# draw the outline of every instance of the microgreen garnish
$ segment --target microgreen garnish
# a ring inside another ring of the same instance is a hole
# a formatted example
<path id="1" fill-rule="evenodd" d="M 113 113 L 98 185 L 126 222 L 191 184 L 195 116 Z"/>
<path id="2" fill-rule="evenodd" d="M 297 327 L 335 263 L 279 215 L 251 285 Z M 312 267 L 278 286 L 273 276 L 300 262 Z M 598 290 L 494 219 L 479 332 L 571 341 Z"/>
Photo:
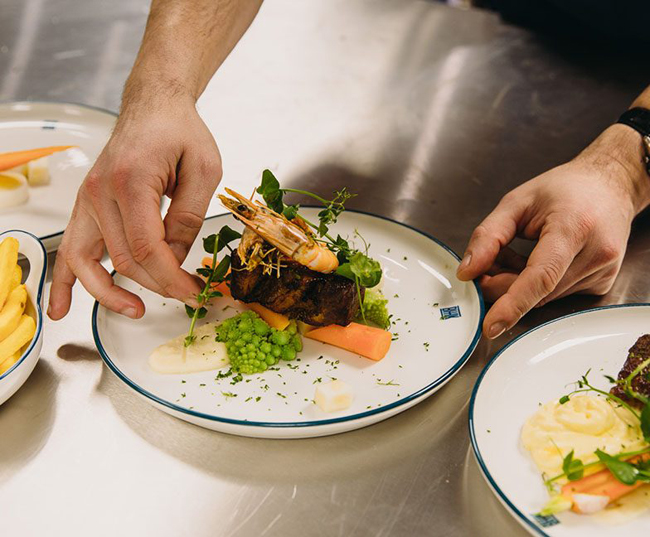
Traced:
<path id="1" fill-rule="evenodd" d="M 584 474 L 584 466 L 583 462 L 579 459 L 574 459 L 574 450 L 570 450 L 572 451 L 563 459 L 563 463 L 562 468 L 568 480 L 571 481 L 577 480 L 582 478 Z"/>
<path id="2" fill-rule="evenodd" d="M 192 345 L 196 339 L 194 332 L 196 321 L 205 317 L 207 310 L 206 306 L 212 298 L 223 296 L 222 293 L 212 288 L 212 283 L 220 283 L 224 281 L 230 267 L 231 255 L 224 255 L 220 262 L 217 264 L 217 255 L 225 246 L 232 252 L 229 243 L 241 237 L 241 234 L 235 231 L 228 226 L 223 226 L 218 234 L 213 234 L 203 239 L 204 250 L 208 253 L 212 254 L 212 262 L 210 267 L 201 267 L 196 271 L 205 278 L 205 285 L 202 291 L 197 295 L 196 299 L 198 304 L 198 308 L 192 308 L 186 305 L 185 307 L 187 315 L 191 318 L 190 328 L 184 342 L 185 347 Z"/>
<path id="3" fill-rule="evenodd" d="M 585 470 L 598 466 L 603 466 L 608 469 L 617 480 L 626 485 L 630 486 L 640 482 L 650 482 L 650 458 L 642 456 L 650 454 L 650 446 L 633 452 L 623 452 L 612 455 L 598 449 L 594 452 L 598 460 L 585 465 L 580 459 L 575 459 L 573 450 L 563 458 L 562 473 L 545 480 L 546 485 L 551 491 L 555 482 L 560 479 L 566 479 L 570 481 L 581 479 L 584 475 Z M 627 397 L 640 403 L 642 407 L 640 412 L 634 408 L 625 400 L 613 394 L 597 388 L 591 384 L 588 377 L 591 370 L 587 371 L 575 384 L 577 388 L 559 399 L 559 404 L 566 405 L 574 394 L 592 392 L 605 397 L 606 399 L 627 410 L 639 421 L 641 431 L 645 441 L 650 443 L 650 403 L 647 398 L 632 388 L 632 381 L 650 365 L 650 358 L 640 364 L 627 378 L 617 380 L 610 376 L 604 376 L 611 383 L 622 387 Z"/>
<path id="4" fill-rule="evenodd" d="M 395 383 L 394 380 L 392 380 L 385 382 L 381 382 L 380 379 L 377 379 L 377 383 L 378 385 L 387 386 L 400 386 L 400 384 Z"/>

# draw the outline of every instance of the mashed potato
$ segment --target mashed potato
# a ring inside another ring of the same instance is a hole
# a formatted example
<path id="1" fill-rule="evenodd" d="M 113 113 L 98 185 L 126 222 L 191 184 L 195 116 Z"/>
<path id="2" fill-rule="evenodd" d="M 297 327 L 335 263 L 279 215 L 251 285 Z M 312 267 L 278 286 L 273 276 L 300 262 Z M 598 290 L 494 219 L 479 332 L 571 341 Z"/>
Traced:
<path id="1" fill-rule="evenodd" d="M 539 470 L 549 477 L 562 473 L 562 458 L 574 449 L 574 457 L 588 463 L 596 460 L 595 451 L 600 449 L 608 453 L 616 453 L 641 449 L 647 445 L 643 440 L 639 422 L 627 409 L 619 407 L 602 397 L 583 395 L 573 397 L 563 405 L 558 400 L 543 405 L 524 425 L 521 436 L 523 445 L 530 453 Z"/>

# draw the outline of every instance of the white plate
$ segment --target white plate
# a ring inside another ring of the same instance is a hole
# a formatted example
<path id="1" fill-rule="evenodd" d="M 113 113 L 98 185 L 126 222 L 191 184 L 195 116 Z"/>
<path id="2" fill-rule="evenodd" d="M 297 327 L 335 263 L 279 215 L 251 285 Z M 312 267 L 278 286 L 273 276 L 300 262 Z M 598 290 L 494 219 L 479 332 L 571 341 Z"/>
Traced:
<path id="1" fill-rule="evenodd" d="M 27 232 L 14 230 L 0 234 L 0 241 L 7 237 L 15 237 L 20 243 L 19 251 L 29 262 L 29 273 L 25 281 L 28 294 L 27 313 L 33 316 L 36 321 L 36 331 L 34 337 L 23 353 L 21 359 L 3 374 L 0 374 L 0 405 L 12 396 L 24 383 L 31 374 L 39 359 L 43 341 L 43 289 L 47 268 L 47 256 L 42 243 L 35 237 Z"/>
<path id="2" fill-rule="evenodd" d="M 50 164 L 51 184 L 29 188 L 30 197 L 27 203 L 18 207 L 0 210 L 0 230 L 19 228 L 29 232 L 40 238 L 49 252 L 56 249 L 70 216 L 78 188 L 101 151 L 109 137 L 115 121 L 115 113 L 75 104 L 36 102 L 16 102 L 0 104 L 0 152 L 16 151 L 40 147 L 62 145 L 75 145 L 79 147 L 53 155 L 49 158 Z"/>
<path id="3" fill-rule="evenodd" d="M 481 374 L 476 384 L 470 405 L 469 425 L 472 445 L 479 464 L 490 486 L 502 503 L 532 534 L 556 537 L 602 537 L 614 535 L 650 535 L 650 511 L 629 522 L 614 526 L 600 518 L 567 513 L 545 520 L 534 517 L 549 498 L 539 472 L 520 443 L 521 428 L 528 417 L 535 413 L 539 405 L 560 397 L 570 391 L 570 386 L 591 368 L 590 381 L 608 391 L 609 385 L 602 375 L 617 376 L 627 357 L 627 351 L 641 335 L 650 332 L 650 304 L 603 307 L 566 316 L 533 329 L 518 337 L 499 351 Z"/>
<path id="4" fill-rule="evenodd" d="M 154 347 L 187 330 L 188 319 L 181 305 L 141 289 L 128 279 L 115 275 L 116 283 L 140 294 L 148 310 L 142 320 L 133 321 L 111 312 L 96 304 L 93 313 L 93 329 L 96 344 L 106 364 L 125 383 L 157 407 L 179 418 L 214 430 L 247 436 L 289 438 L 329 435 L 363 427 L 390 417 L 416 404 L 436 391 L 464 365 L 478 342 L 483 311 L 482 299 L 477 285 L 458 281 L 455 277 L 458 257 L 438 241 L 404 225 L 368 214 L 346 211 L 340 218 L 335 231 L 344 236 L 360 230 L 371 245 L 370 253 L 382 262 L 385 270 L 384 290 L 396 322 L 393 329 L 399 336 L 384 359 L 377 363 L 337 348 L 306 339 L 299 361 L 278 364 L 280 370 L 252 376 L 233 386 L 228 378 L 215 381 L 216 371 L 186 375 L 159 375 L 148 369 L 147 358 Z M 331 376 L 340 379 L 353 386 L 355 401 L 347 411 L 325 414 L 312 403 L 318 377 L 325 383 Z M 223 225 L 242 228 L 229 214 L 207 219 L 199 237 L 218 232 Z M 233 309 L 221 310 L 227 305 L 234 306 L 234 301 L 223 298 L 213 307 L 206 320 L 224 319 L 235 314 Z M 204 254 L 198 240 L 185 265 L 189 269 L 197 268 Z M 441 308 L 449 308 L 460 315 L 442 320 Z M 304 209 L 306 217 L 316 218 L 317 209 Z M 237 397 L 227 398 L 221 392 L 237 393 Z M 399 386 L 379 385 L 391 381 Z"/>

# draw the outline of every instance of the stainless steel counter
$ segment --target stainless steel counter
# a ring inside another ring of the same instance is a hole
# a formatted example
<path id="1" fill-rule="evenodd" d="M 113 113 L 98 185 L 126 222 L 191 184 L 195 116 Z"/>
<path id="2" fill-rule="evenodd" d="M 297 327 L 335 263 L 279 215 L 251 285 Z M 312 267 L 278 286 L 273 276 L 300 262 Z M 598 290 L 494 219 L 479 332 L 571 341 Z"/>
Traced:
<path id="1" fill-rule="evenodd" d="M 253 185 L 263 167 L 272 167 L 285 182 L 313 188 L 349 186 L 360 194 L 350 205 L 402 220 L 431 233 L 461 252 L 472 229 L 510 188 L 572 156 L 622 111 L 649 80 L 635 70 L 643 59 L 588 44 L 560 44 L 503 24 L 494 14 L 478 11 L 465 12 L 421 1 L 377 0 L 267 0 L 256 22 L 207 89 L 198 106 L 222 149 L 226 183 Z M 46 322 L 42 359 L 24 387 L 0 411 L 0 534 L 4 536 L 82 535 L 233 536 L 380 536 L 513 536 L 526 534 L 491 495 L 470 452 L 467 428 L 467 403 L 476 378 L 494 351 L 523 330 L 566 313 L 606 303 L 649 301 L 650 287 L 645 269 L 650 261 L 649 219 L 641 218 L 636 224 L 622 273 L 613 291 L 604 298 L 572 297 L 535 311 L 496 342 L 481 342 L 468 365 L 441 391 L 413 409 L 370 428 L 333 437 L 298 441 L 269 441 L 232 437 L 201 429 L 158 412 L 127 389 L 103 366 L 90 335 L 90 296 L 77 287 L 72 314 L 59 323 Z M 142 0 L 0 0 L 0 100 L 39 99 L 74 101 L 115 109 L 141 36 L 149 2 Z"/>

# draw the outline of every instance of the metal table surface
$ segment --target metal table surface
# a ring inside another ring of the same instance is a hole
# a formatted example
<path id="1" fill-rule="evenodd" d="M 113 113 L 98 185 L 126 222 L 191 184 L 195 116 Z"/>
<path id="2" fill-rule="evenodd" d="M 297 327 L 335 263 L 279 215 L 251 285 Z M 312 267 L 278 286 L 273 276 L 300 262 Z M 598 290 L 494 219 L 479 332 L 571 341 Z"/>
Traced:
<path id="1" fill-rule="evenodd" d="M 481 11 L 461 11 L 421 1 L 377 0 L 267 0 L 253 26 L 209 86 L 198 107 L 223 151 L 225 184 L 253 185 L 264 167 L 272 167 L 285 182 L 316 189 L 349 186 L 360 194 L 350 205 L 395 218 L 432 233 L 460 253 L 473 228 L 510 188 L 574 155 L 625 108 L 647 81 L 634 67 L 644 65 L 641 58 L 588 43 L 560 43 L 502 23 L 496 15 Z M 150 407 L 105 369 L 93 344 L 90 327 L 91 298 L 77 286 L 72 311 L 63 322 L 46 322 L 42 358 L 26 385 L 0 409 L 0 528 L 2 536 L 81 535 L 235 536 L 372 535 L 498 536 L 526 534 L 491 495 L 471 454 L 467 426 L 468 400 L 478 373 L 497 349 L 523 330 L 563 314 L 601 304 L 648 301 L 650 286 L 644 269 L 650 260 L 649 219 L 641 217 L 636 223 L 622 272 L 612 292 L 603 298 L 571 297 L 534 311 L 496 342 L 482 341 L 468 364 L 445 388 L 416 407 L 378 425 L 333 437 L 293 441 L 256 440 L 219 434 L 184 423 Z M 34 99 L 75 101 L 115 109 L 140 39 L 148 8 L 146 0 L 0 0 L 0 100 Z"/>

